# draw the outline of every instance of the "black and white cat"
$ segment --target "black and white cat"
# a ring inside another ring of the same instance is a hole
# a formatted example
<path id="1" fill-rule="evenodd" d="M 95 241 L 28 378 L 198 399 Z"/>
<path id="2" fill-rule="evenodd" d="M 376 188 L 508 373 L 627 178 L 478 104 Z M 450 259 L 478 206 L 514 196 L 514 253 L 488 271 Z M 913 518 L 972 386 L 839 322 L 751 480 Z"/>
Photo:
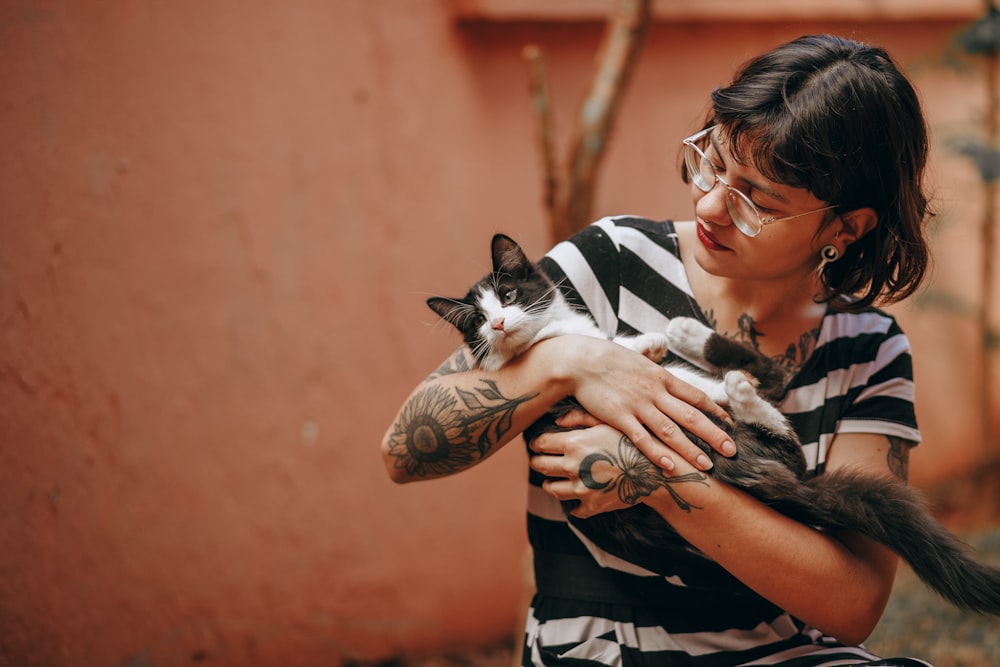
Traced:
<path id="1" fill-rule="evenodd" d="M 703 391 L 729 412 L 736 426 L 718 424 L 728 430 L 737 447 L 737 455 L 729 458 L 718 455 L 691 433 L 687 435 L 713 459 L 712 476 L 741 489 L 792 518 L 821 529 L 853 529 L 875 539 L 900 555 L 923 581 L 952 604 L 982 613 L 1000 615 L 1000 569 L 977 561 L 966 546 L 932 518 L 918 492 L 895 481 L 846 470 L 833 471 L 806 479 L 806 463 L 798 439 L 789 422 L 773 403 L 784 389 L 785 370 L 754 350 L 718 334 L 693 318 L 674 318 L 664 334 L 654 333 L 613 339 L 659 362 L 669 351 L 706 372 L 682 363 L 671 363 L 667 369 Z M 549 279 L 509 237 L 498 233 L 492 240 L 493 270 L 460 299 L 430 298 L 427 305 L 461 331 L 479 366 L 495 370 L 542 339 L 573 333 L 606 338 L 589 316 L 572 308 Z M 643 504 L 581 520 L 568 514 L 571 504 L 563 503 L 572 524 L 603 550 L 658 572 L 660 565 L 697 552 L 655 512 Z M 559 406 L 525 432 L 526 440 L 554 426 L 556 415 L 569 406 Z"/>

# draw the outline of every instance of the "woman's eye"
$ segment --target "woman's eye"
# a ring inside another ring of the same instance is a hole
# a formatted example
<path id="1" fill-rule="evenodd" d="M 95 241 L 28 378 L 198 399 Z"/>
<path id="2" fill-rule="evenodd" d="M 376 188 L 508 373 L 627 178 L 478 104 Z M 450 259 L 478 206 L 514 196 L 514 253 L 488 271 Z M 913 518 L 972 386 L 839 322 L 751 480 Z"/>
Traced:
<path id="1" fill-rule="evenodd" d="M 514 302 L 517 296 L 517 288 L 511 288 L 504 291 L 502 295 L 502 303 L 505 305 L 509 305 Z"/>
<path id="2" fill-rule="evenodd" d="M 760 204 L 756 202 L 752 202 L 759 212 L 769 214 L 774 214 L 778 211 L 765 205 Z"/>

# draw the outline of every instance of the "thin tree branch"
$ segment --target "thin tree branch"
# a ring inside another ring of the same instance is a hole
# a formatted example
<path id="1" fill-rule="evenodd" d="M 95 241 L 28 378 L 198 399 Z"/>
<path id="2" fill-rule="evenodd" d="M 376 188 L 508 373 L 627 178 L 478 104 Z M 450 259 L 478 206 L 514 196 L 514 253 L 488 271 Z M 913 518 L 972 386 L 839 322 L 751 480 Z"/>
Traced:
<path id="1" fill-rule="evenodd" d="M 566 194 L 566 225 L 571 233 L 592 221 L 592 213 L 596 176 L 611 134 L 620 101 L 633 72 L 641 46 L 651 20 L 650 0 L 617 0 L 614 11 L 610 18 L 597 59 L 597 66 L 590 90 L 579 111 L 575 138 L 571 146 L 568 188 Z"/>
<path id="2" fill-rule="evenodd" d="M 543 201 L 549 222 L 551 241 L 554 243 L 566 237 L 569 232 L 559 200 L 560 182 L 556 164 L 552 114 L 545 57 L 538 45 L 530 45 L 523 48 L 522 55 L 528 63 L 529 71 L 529 88 L 537 122 L 537 136 L 542 160 L 543 178 Z"/>

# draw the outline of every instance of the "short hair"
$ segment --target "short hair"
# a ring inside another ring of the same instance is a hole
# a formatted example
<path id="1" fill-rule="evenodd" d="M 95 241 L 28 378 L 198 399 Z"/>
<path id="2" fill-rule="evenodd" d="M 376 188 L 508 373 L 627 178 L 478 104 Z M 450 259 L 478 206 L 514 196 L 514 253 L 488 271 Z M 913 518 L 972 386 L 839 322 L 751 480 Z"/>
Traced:
<path id="1" fill-rule="evenodd" d="M 839 261 L 828 263 L 822 271 L 823 293 L 816 298 L 840 310 L 859 311 L 877 302 L 890 304 L 911 295 L 919 286 L 927 271 L 930 254 L 923 226 L 930 212 L 923 182 L 928 150 L 928 134 L 919 99 L 912 85 L 884 49 L 829 35 L 812 35 L 793 40 L 745 63 L 729 85 L 712 91 L 712 113 L 706 125 L 723 125 L 732 155 L 739 163 L 752 165 L 771 181 L 808 190 L 817 198 L 835 207 L 824 219 L 825 226 L 839 214 L 869 206 L 879 215 L 876 227 L 848 247 Z"/>

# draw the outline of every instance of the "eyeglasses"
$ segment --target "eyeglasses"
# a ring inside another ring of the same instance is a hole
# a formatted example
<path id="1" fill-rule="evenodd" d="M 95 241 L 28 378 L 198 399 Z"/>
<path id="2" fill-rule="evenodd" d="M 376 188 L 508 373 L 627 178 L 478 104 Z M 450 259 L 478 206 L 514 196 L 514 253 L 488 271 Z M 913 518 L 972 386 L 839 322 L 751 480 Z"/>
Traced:
<path id="1" fill-rule="evenodd" d="M 791 219 L 834 208 L 836 206 L 829 206 L 785 217 L 763 217 L 757 207 L 746 194 L 726 182 L 719 174 L 712 161 L 696 144 L 703 140 L 716 126 L 712 126 L 683 140 L 685 165 L 692 181 L 701 191 L 708 193 L 720 182 L 726 189 L 726 204 L 728 212 L 735 226 L 748 237 L 756 237 L 762 230 L 764 225 Z"/>

